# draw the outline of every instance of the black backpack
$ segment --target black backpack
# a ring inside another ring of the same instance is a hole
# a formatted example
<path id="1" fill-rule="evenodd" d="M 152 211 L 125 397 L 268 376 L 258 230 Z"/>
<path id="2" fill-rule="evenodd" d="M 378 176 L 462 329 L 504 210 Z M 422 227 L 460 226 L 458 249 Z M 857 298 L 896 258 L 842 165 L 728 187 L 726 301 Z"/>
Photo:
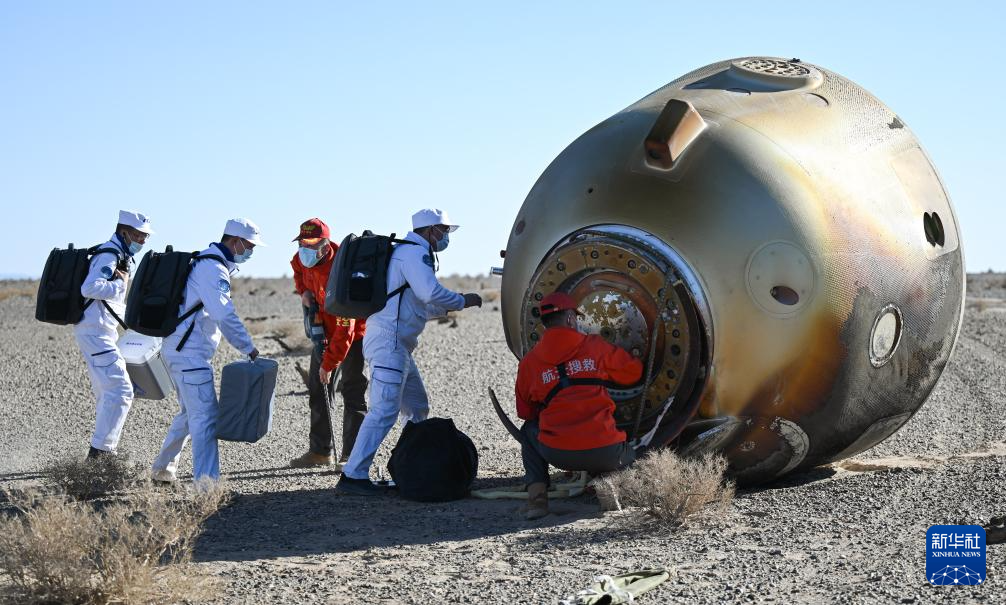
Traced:
<path id="1" fill-rule="evenodd" d="M 127 298 L 125 321 L 128 328 L 145 335 L 157 337 L 165 337 L 171 335 L 180 323 L 203 307 L 201 302 L 179 315 L 183 303 L 187 280 L 195 263 L 203 259 L 212 259 L 222 263 L 226 262 L 221 256 L 194 252 L 176 252 L 169 244 L 163 253 L 149 251 L 140 262 Z M 193 330 L 193 322 L 179 344 L 178 351 L 182 348 Z"/>
<path id="2" fill-rule="evenodd" d="M 360 237 L 350 233 L 342 242 L 334 259 L 326 288 L 325 312 L 336 316 L 362 319 L 381 311 L 390 299 L 400 294 L 409 287 L 408 283 L 389 293 L 387 289 L 387 270 L 395 245 L 400 244 L 417 245 L 413 242 L 395 238 L 395 233 L 390 236 L 375 235 L 367 229 Z"/>
<path id="3" fill-rule="evenodd" d="M 88 248 L 75 248 L 71 242 L 66 249 L 53 248 L 48 257 L 41 278 L 37 296 L 35 318 L 40 321 L 60 325 L 71 325 L 79 323 L 83 317 L 84 312 L 95 300 L 83 297 L 81 288 L 90 268 L 90 262 L 94 256 L 100 253 L 110 252 L 115 254 L 121 267 L 125 257 L 122 251 L 115 248 L 95 246 Z M 121 325 L 122 321 L 105 300 L 101 302 Z"/>
<path id="4" fill-rule="evenodd" d="M 440 502 L 461 499 L 468 495 L 478 471 L 478 453 L 471 439 L 465 434 L 456 428 L 452 420 L 443 418 L 432 418 L 416 423 L 410 422 L 405 425 L 399 440 L 392 452 L 387 468 L 396 484 L 401 497 L 411 500 L 427 502 Z"/>

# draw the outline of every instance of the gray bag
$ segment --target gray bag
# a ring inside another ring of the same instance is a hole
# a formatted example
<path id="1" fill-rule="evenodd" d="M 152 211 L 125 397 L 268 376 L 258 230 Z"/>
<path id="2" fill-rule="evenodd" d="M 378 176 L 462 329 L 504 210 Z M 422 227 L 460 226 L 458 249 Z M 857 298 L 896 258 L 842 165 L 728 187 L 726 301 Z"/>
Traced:
<path id="1" fill-rule="evenodd" d="M 230 363 L 224 367 L 222 373 L 216 430 L 218 440 L 237 441 L 254 443 L 267 434 L 271 426 L 274 397 L 278 368 L 278 364 L 275 360 L 259 357 L 254 362 L 246 360 Z"/>

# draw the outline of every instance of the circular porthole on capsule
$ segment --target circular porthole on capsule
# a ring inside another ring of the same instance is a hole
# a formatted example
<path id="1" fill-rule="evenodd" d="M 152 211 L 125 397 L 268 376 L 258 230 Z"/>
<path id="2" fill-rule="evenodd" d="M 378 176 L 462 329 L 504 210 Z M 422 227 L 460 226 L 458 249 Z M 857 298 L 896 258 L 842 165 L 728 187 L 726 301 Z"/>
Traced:
<path id="1" fill-rule="evenodd" d="M 895 305 L 886 305 L 878 315 L 873 326 L 870 339 L 870 359 L 873 366 L 878 368 L 886 364 L 893 356 L 897 349 L 900 342 L 903 326 L 901 311 Z"/>

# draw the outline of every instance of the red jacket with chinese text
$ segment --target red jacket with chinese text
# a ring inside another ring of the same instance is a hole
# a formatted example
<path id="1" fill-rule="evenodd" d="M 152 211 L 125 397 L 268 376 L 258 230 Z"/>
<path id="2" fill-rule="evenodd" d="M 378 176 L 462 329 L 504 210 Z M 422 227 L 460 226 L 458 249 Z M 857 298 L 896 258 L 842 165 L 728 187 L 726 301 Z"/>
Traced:
<path id="1" fill-rule="evenodd" d="M 545 408 L 541 403 L 559 380 L 557 365 L 564 364 L 569 378 L 589 378 L 606 380 L 622 385 L 630 385 L 641 379 L 643 368 L 641 362 L 622 349 L 609 343 L 599 336 L 587 335 L 566 327 L 554 327 L 546 330 L 540 342 L 534 346 L 520 362 L 515 387 L 517 414 L 524 420 L 539 419 L 539 440 L 549 447 L 566 450 L 578 450 L 598 448 L 626 441 L 626 434 L 616 428 L 614 418 L 615 405 L 603 385 L 572 385 L 559 391 Z"/>
<path id="2" fill-rule="evenodd" d="M 331 315 L 324 311 L 325 291 L 331 268 L 338 246 L 332 242 L 330 253 L 313 267 L 305 267 L 301 262 L 298 254 L 294 254 L 291 264 L 293 270 L 295 289 L 298 294 L 302 294 L 305 290 L 312 292 L 319 306 L 318 317 L 323 325 L 328 344 L 322 358 L 322 368 L 326 371 L 332 372 L 345 358 L 353 342 L 363 339 L 365 331 L 365 321 Z"/>

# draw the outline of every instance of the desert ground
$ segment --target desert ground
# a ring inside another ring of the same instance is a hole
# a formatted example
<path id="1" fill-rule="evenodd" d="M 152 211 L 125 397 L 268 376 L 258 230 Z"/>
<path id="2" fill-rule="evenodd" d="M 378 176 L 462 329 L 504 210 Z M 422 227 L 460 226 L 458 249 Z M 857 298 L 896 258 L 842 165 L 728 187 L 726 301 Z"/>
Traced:
<path id="1" fill-rule="evenodd" d="M 538 522 L 525 522 L 519 502 L 468 499 L 444 504 L 421 504 L 392 497 L 373 499 L 336 495 L 333 471 L 289 469 L 287 462 L 307 449 L 308 395 L 295 365 L 307 366 L 307 348 L 300 322 L 300 311 L 289 280 L 236 279 L 233 299 L 263 354 L 281 363 L 272 432 L 257 444 L 221 444 L 222 471 L 235 495 L 230 505 L 209 520 L 194 553 L 199 569 L 219 579 L 219 603 L 320 602 L 343 603 L 552 603 L 589 585 L 593 576 L 662 566 L 672 571 L 671 580 L 637 599 L 639 603 L 717 603 L 721 602 L 854 603 L 1004 602 L 1006 598 L 1006 544 L 988 547 L 988 583 L 979 587 L 930 587 L 925 580 L 925 531 L 937 523 L 984 523 L 1006 511 L 1006 274 L 969 275 L 967 310 L 955 354 L 927 404 L 906 426 L 885 442 L 853 459 L 786 478 L 772 485 L 739 491 L 726 513 L 702 516 L 677 529 L 638 528 L 618 513 L 603 513 L 590 495 L 551 503 L 554 513 Z M 70 329 L 34 321 L 34 283 L 4 281 L 0 286 L 0 481 L 6 486 L 32 485 L 43 465 L 58 459 L 86 455 L 95 409 L 86 370 Z M 518 445 L 503 429 L 487 401 L 486 386 L 494 386 L 503 401 L 511 401 L 516 360 L 506 347 L 497 303 L 489 300 L 483 308 L 459 312 L 456 323 L 429 323 L 416 356 L 432 400 L 432 415 L 449 417 L 476 442 L 480 456 L 478 487 L 514 485 L 522 476 Z M 133 461 L 150 464 L 178 407 L 174 395 L 162 401 L 136 400 L 120 447 Z M 374 477 L 383 470 L 399 432 L 396 428 L 379 452 Z M 214 361 L 218 369 L 239 355 L 224 343 Z M 463 285 L 491 293 L 499 281 L 474 278 Z M 187 479 L 190 461 L 186 451 L 179 476 Z M 341 412 L 333 413 L 338 435 Z"/>

